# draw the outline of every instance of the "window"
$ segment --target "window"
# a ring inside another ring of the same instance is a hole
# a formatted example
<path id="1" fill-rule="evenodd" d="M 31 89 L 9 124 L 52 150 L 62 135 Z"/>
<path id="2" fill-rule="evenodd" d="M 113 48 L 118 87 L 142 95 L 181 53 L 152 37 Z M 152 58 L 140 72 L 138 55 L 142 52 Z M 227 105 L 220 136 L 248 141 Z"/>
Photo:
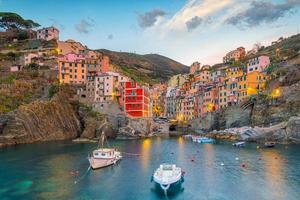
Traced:
<path id="1" fill-rule="evenodd" d="M 82 73 L 84 73 L 84 69 L 82 69 Z"/>
<path id="2" fill-rule="evenodd" d="M 77 73 L 77 69 L 75 69 L 75 73 Z"/>
<path id="3" fill-rule="evenodd" d="M 72 75 L 70 75 L 70 78 L 72 78 Z"/>
<path id="4" fill-rule="evenodd" d="M 84 75 L 82 75 L 82 79 L 84 79 Z"/>
<path id="5" fill-rule="evenodd" d="M 72 72 L 72 69 L 70 69 L 70 72 Z"/>
<path id="6" fill-rule="evenodd" d="M 77 79 L 77 75 L 75 75 L 75 79 Z"/>
<path id="7" fill-rule="evenodd" d="M 77 63 L 75 63 L 75 67 L 77 67 Z"/>

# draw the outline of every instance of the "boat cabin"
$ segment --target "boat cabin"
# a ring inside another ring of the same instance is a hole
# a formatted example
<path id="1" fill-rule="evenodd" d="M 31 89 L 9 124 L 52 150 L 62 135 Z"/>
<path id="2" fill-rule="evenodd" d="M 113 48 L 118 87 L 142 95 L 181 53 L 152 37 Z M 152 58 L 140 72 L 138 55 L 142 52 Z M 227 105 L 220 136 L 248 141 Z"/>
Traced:
<path id="1" fill-rule="evenodd" d="M 103 159 L 107 158 L 109 159 L 114 157 L 115 155 L 115 149 L 98 149 L 94 151 L 93 152 L 93 157 L 96 158 L 105 158 Z"/>

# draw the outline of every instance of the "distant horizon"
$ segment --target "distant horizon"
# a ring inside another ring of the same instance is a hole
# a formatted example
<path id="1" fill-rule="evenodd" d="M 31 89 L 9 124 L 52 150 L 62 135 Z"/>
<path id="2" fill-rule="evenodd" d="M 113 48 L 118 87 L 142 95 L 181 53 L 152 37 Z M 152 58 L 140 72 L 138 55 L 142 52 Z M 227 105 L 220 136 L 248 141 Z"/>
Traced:
<path id="1" fill-rule="evenodd" d="M 26 19 L 31 19 L 46 27 L 53 25 L 60 30 L 60 40 L 73 39 L 82 43 L 92 49 L 107 49 L 112 51 L 145 54 L 157 54 L 162 55 L 188 66 L 197 61 L 203 64 L 211 65 L 221 63 L 224 55 L 228 52 L 242 46 L 248 50 L 252 49 L 253 44 L 259 42 L 264 46 L 268 46 L 280 37 L 287 37 L 299 33 L 300 11 L 299 13 L 300 1 L 294 0 L 259 0 L 255 1 L 223 0 L 155 0 L 151 1 L 125 0 L 116 2 L 108 1 L 89 1 L 91 2 L 64 0 L 43 1 L 31 0 L 24 1 L 16 0 L 0 0 L 0 12 L 14 12 Z"/>

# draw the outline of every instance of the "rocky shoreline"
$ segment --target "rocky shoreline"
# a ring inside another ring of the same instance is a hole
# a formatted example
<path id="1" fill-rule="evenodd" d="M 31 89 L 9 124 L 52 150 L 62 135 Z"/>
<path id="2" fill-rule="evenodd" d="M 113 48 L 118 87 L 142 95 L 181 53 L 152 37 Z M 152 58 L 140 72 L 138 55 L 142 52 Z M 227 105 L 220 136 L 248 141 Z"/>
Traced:
<path id="1" fill-rule="evenodd" d="M 257 126 L 253 127 L 245 126 L 236 128 L 232 128 L 216 131 L 218 130 L 211 131 L 205 134 L 200 134 L 205 136 L 212 137 L 218 139 L 223 139 L 237 141 L 246 141 L 253 142 L 262 143 L 266 141 L 273 141 L 279 143 L 285 144 L 290 143 L 300 143 L 300 117 L 292 117 L 287 121 L 283 122 L 267 127 L 259 127 Z"/>

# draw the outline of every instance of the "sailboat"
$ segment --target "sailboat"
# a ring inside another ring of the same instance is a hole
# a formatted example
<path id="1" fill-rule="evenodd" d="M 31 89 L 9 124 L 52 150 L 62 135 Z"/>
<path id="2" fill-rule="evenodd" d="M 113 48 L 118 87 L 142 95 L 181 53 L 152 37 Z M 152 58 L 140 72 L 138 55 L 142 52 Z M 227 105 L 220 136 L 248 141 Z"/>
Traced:
<path id="1" fill-rule="evenodd" d="M 88 158 L 90 165 L 92 169 L 97 169 L 105 167 L 116 164 L 118 161 L 122 159 L 122 155 L 120 151 L 119 151 L 114 148 L 103 148 L 104 144 L 104 142 L 106 139 L 105 134 L 102 132 L 99 142 L 99 144 L 101 141 L 101 145 L 97 145 L 101 147 L 93 151 L 92 154 L 90 154 Z"/>

